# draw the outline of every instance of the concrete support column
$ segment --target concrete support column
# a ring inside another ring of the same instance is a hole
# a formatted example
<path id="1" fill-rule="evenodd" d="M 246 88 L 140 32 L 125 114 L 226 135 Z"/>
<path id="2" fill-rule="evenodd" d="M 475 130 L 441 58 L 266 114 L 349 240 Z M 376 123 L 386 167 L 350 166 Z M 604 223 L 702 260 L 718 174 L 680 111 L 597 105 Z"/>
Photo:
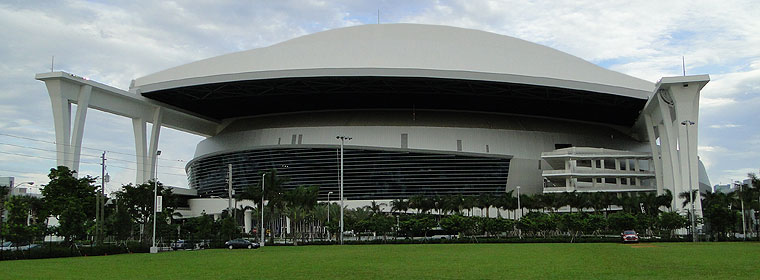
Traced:
<path id="1" fill-rule="evenodd" d="M 56 150 L 57 154 L 56 161 L 56 166 L 65 166 L 74 171 L 78 171 L 79 167 L 82 142 L 87 109 L 89 105 L 92 90 L 92 86 L 88 85 L 79 85 L 63 84 L 59 82 L 46 83 L 51 102 L 54 120 L 54 124 L 56 137 Z M 74 130 L 71 130 L 71 104 L 73 100 L 78 105 L 75 117 Z"/>
<path id="2" fill-rule="evenodd" d="M 69 154 L 71 161 L 70 166 L 72 170 L 79 170 L 81 152 L 85 121 L 87 112 L 89 106 L 92 89 L 92 86 L 88 85 L 81 85 L 77 100 L 77 110 L 75 118 L 74 129 L 72 132 L 72 137 L 70 145 Z"/>
<path id="3" fill-rule="evenodd" d="M 145 177 L 146 170 L 147 156 L 146 129 L 146 123 L 144 119 L 140 118 L 132 118 L 134 137 L 136 156 L 136 179 L 135 183 L 139 184 L 147 182 L 149 178 Z"/>
<path id="4" fill-rule="evenodd" d="M 155 165 L 156 153 L 158 149 L 158 143 L 162 119 L 162 109 L 159 107 L 154 109 L 151 118 L 153 124 L 150 136 L 150 146 L 148 146 L 147 133 L 147 123 L 146 118 L 132 118 L 135 144 L 137 168 L 136 173 L 136 182 L 138 184 L 147 182 L 155 177 Z"/>
<path id="5" fill-rule="evenodd" d="M 252 212 L 254 212 L 250 209 L 246 209 L 244 212 L 244 227 L 245 233 L 249 233 L 251 232 L 252 224 Z"/>

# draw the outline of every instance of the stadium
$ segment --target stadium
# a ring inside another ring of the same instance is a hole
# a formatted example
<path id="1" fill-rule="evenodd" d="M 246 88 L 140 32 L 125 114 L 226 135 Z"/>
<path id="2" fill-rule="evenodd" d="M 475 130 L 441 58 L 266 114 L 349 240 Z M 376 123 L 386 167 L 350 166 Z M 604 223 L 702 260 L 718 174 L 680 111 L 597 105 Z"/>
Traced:
<path id="1" fill-rule="evenodd" d="M 139 183 L 152 178 L 161 125 L 207 137 L 197 145 L 194 158 L 186 167 L 192 197 L 188 214 L 214 213 L 227 206 L 229 169 L 232 165 L 232 188 L 240 192 L 245 186 L 259 184 L 261 172 L 272 169 L 289 178 L 286 189 L 301 185 L 319 185 L 321 200 L 328 200 L 328 193 L 338 193 L 340 135 L 352 138 L 344 146 L 344 198 L 354 202 L 451 194 L 499 194 L 519 188 L 524 193 L 577 191 L 590 192 L 686 191 L 690 185 L 710 186 L 696 152 L 699 92 L 710 79 L 707 75 L 666 77 L 654 83 L 603 68 L 561 51 L 512 37 L 476 30 L 443 26 L 412 24 L 380 24 L 340 28 L 307 35 L 266 47 L 233 53 L 185 64 L 133 80 L 128 92 L 62 72 L 41 73 L 36 76 L 47 84 L 56 120 L 71 119 L 70 104 L 78 104 L 73 132 L 70 121 L 56 121 L 59 163 L 77 170 L 81 140 L 80 109 L 92 108 L 132 118 L 135 132 Z M 150 139 L 146 139 L 146 123 L 154 124 Z M 673 201 L 674 209 L 683 209 L 678 198 Z"/>

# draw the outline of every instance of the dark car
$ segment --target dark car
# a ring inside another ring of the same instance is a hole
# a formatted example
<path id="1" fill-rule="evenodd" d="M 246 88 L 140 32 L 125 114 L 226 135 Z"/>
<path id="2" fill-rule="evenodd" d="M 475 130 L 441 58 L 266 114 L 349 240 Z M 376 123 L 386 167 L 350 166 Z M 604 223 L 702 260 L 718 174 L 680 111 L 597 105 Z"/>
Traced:
<path id="1" fill-rule="evenodd" d="M 622 241 L 625 243 L 635 243 L 639 242 L 639 237 L 637 233 L 633 230 L 626 230 L 621 234 L 622 238 Z"/>
<path id="2" fill-rule="evenodd" d="M 190 242 L 183 240 L 178 240 L 170 245 L 173 250 L 189 250 L 194 249 L 194 244 L 191 242 Z"/>
<path id="3" fill-rule="evenodd" d="M 229 248 L 229 249 L 240 248 L 256 249 L 260 247 L 261 246 L 257 243 L 253 242 L 243 239 L 233 239 L 235 240 L 230 240 L 226 242 L 225 241 L 225 246 Z"/>

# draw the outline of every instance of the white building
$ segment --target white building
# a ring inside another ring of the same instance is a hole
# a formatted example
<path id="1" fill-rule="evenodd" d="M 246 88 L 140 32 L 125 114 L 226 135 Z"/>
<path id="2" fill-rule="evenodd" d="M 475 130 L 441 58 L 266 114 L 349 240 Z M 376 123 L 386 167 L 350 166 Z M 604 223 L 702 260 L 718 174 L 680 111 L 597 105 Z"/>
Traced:
<path id="1" fill-rule="evenodd" d="M 78 169 L 80 147 L 87 110 L 93 108 L 133 119 L 138 165 L 137 183 L 152 178 L 161 127 L 165 126 L 208 137 L 197 145 L 194 158 L 186 167 L 190 186 L 196 190 L 203 209 L 226 205 L 228 164 L 233 166 L 232 186 L 237 190 L 260 181 L 260 172 L 273 168 L 291 179 L 287 186 L 320 185 L 320 200 L 338 191 L 337 134 L 354 138 L 345 145 L 345 196 L 350 201 L 402 199 L 415 195 L 502 193 L 520 186 L 523 193 L 567 191 L 672 191 L 675 195 L 701 183 L 709 186 L 697 157 L 698 111 L 699 93 L 709 80 L 708 75 L 667 77 L 653 83 L 603 68 L 566 53 L 515 38 L 476 30 L 417 24 L 385 24 L 348 27 L 311 34 L 263 48 L 233 53 L 186 64 L 133 80 L 128 92 L 62 72 L 38 73 L 37 79 L 45 82 L 52 101 L 58 147 L 58 164 Z M 70 103 L 78 104 L 72 131 Z M 146 139 L 146 123 L 154 123 L 151 139 Z M 674 209 L 681 209 L 680 198 L 673 201 Z"/>

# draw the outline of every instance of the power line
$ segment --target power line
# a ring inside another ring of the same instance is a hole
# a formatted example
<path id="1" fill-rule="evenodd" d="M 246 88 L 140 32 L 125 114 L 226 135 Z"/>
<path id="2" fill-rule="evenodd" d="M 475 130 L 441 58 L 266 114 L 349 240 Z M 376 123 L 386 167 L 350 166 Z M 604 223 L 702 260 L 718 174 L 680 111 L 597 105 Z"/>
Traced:
<path id="1" fill-rule="evenodd" d="M 0 132 L 0 136 L 4 136 L 33 141 L 57 145 L 58 143 L 54 141 L 50 141 L 21 136 L 10 134 Z M 136 154 L 126 153 L 115 151 L 105 149 L 101 149 L 83 146 L 79 146 L 83 149 L 93 150 L 98 152 L 105 151 L 111 153 L 124 155 L 131 156 L 137 156 Z M 188 162 L 181 159 L 166 159 L 162 157 L 162 160 L 182 162 Z M 153 158 L 150 156 L 143 156 L 146 158 Z M 72 147 L 76 147 L 78 146 L 69 145 Z"/>
<path id="2" fill-rule="evenodd" d="M 19 145 L 15 144 L 5 143 L 0 142 L 0 145 L 5 145 L 9 146 L 29 149 L 48 152 L 58 153 L 58 151 L 54 150 L 45 149 L 28 146 Z M 109 158 L 109 160 L 124 162 L 133 163 L 137 163 L 136 161 L 126 160 L 115 158 Z M 184 168 L 182 167 L 171 166 L 161 165 L 157 165 L 160 167 L 172 168 L 177 169 L 184 170 Z M 97 155 L 83 154 L 80 153 L 80 156 L 83 156 L 99 158 L 101 156 Z M 62 153 L 69 154 L 73 154 L 73 152 L 64 152 Z"/>
<path id="3" fill-rule="evenodd" d="M 51 160 L 58 160 L 55 158 L 46 157 L 42 156 L 32 155 L 17 153 L 0 151 L 0 153 L 19 156 L 37 158 Z M 137 169 L 124 166 L 114 165 L 110 165 L 108 166 L 124 169 L 133 170 L 137 171 L 135 170 Z M 188 176 L 185 174 L 167 173 L 163 172 L 157 172 L 160 174 L 178 176 Z M 93 165 L 101 165 L 99 164 L 101 163 L 80 161 L 80 164 Z M 66 160 L 70 162 L 74 160 Z"/>

